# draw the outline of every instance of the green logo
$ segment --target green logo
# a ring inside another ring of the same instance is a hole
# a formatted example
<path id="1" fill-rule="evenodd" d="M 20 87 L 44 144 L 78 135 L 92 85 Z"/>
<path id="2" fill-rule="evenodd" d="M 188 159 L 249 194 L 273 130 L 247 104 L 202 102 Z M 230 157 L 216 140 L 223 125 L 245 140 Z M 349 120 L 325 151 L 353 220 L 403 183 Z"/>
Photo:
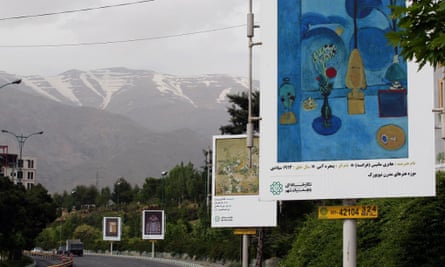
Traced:
<path id="1" fill-rule="evenodd" d="M 283 191 L 283 185 L 279 182 L 276 181 L 274 182 L 270 185 L 270 192 L 274 195 L 280 195 Z"/>

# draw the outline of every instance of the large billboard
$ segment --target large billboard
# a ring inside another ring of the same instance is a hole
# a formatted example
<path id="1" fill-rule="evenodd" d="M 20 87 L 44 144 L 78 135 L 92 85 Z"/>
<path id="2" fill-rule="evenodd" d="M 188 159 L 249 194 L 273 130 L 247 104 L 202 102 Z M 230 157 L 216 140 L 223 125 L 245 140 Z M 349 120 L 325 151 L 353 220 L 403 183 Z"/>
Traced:
<path id="1" fill-rule="evenodd" d="M 121 218 L 119 217 L 104 217 L 103 220 L 103 240 L 116 241 L 120 241 L 121 239 Z"/>
<path id="2" fill-rule="evenodd" d="M 299 199 L 360 198 L 413 196 L 431 196 L 435 194 L 434 161 L 433 71 L 429 66 L 418 72 L 418 66 L 400 57 L 400 48 L 390 46 L 384 34 L 397 28 L 397 23 L 391 19 L 389 5 L 404 5 L 406 1 L 394 0 L 368 1 L 350 0 L 302 0 L 298 1 L 264 0 L 261 4 L 261 33 L 263 45 L 258 50 L 261 54 L 261 87 L 260 196 L 264 199 L 286 200 Z"/>
<path id="3" fill-rule="evenodd" d="M 276 226 L 276 201 L 259 201 L 259 179 L 258 175 L 259 167 L 258 162 L 259 144 L 258 137 L 254 137 L 253 142 L 254 146 L 251 150 L 251 158 L 249 155 L 245 135 L 224 135 L 213 137 L 213 144 L 212 207 L 212 227 L 268 227 Z"/>

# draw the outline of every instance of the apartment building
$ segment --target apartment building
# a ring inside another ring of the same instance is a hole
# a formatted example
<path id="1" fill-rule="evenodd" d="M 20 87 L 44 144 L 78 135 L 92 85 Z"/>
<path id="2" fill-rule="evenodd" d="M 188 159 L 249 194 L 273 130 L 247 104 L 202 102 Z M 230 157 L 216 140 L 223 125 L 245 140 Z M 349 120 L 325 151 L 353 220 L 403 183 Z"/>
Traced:
<path id="1" fill-rule="evenodd" d="M 36 184 L 36 158 L 31 156 L 22 156 L 22 163 L 21 163 L 17 154 L 12 154 L 8 152 L 8 146 L 0 145 L 0 176 L 8 177 L 16 184 L 20 182 L 26 189 L 29 189 Z"/>

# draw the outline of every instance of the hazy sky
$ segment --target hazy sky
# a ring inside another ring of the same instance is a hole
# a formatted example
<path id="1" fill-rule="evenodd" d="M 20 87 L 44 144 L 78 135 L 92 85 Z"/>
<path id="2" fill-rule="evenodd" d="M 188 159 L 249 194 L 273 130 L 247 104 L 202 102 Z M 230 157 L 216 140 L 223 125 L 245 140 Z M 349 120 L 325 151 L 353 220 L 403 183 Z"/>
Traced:
<path id="1" fill-rule="evenodd" d="M 245 22 L 250 0 L 156 0 L 132 5 L 98 9 L 82 12 L 67 12 L 55 15 L 34 17 L 29 16 L 137 2 L 136 0 L 0 0 L 0 71 L 21 75 L 39 74 L 44 75 L 55 75 L 70 69 L 92 70 L 97 68 L 122 67 L 152 70 L 165 73 L 185 75 L 217 73 L 247 76 L 248 68 L 248 52 Z M 117 42 L 124 42 L 100 45 L 78 45 L 84 43 Z M 126 42 L 135 39 L 151 39 L 143 41 Z M 254 0 L 254 13 L 259 9 Z M 18 16 L 28 17 L 21 19 L 11 19 Z M 65 44 L 73 44 L 73 46 L 61 46 Z M 178 37 L 164 37 L 182 35 Z"/>

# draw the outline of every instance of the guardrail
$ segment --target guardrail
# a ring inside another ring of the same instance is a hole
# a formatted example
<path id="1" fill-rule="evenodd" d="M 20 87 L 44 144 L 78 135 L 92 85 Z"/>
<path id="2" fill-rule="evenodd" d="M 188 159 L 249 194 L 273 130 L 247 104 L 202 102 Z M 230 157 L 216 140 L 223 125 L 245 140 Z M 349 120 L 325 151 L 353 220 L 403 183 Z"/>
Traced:
<path id="1" fill-rule="evenodd" d="M 72 257 L 64 255 L 60 255 L 52 253 L 46 252 L 45 252 L 25 251 L 24 254 L 34 257 L 37 257 L 50 260 L 51 261 L 56 261 L 60 262 L 60 263 L 53 265 L 47 266 L 50 267 L 72 267 L 74 262 Z"/>

